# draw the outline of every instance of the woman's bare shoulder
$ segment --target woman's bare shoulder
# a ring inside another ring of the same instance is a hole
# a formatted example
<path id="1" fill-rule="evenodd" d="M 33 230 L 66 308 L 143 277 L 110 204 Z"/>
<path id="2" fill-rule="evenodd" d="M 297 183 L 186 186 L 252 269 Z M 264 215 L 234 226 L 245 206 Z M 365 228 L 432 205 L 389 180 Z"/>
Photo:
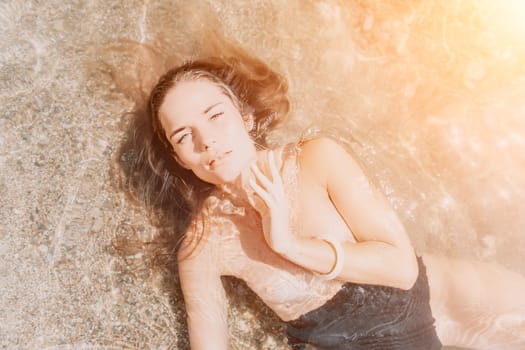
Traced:
<path id="1" fill-rule="evenodd" d="M 329 165 L 336 161 L 345 153 L 345 149 L 334 140 L 328 137 L 318 137 L 302 141 L 298 145 L 299 150 L 298 155 L 298 159 L 301 170 L 301 172 L 312 176 L 319 181 L 326 183 L 326 179 L 328 174 Z"/>
<path id="2" fill-rule="evenodd" d="M 182 240 L 177 253 L 179 264 L 190 264 L 209 263 L 210 253 L 213 249 L 213 244 L 214 240 L 212 236 L 212 232 L 209 228 L 209 224 L 204 223 L 204 219 L 200 218 L 195 220 L 187 231 Z"/>
<path id="3" fill-rule="evenodd" d="M 339 152 L 344 151 L 343 147 L 336 141 L 329 137 L 321 136 L 318 137 L 302 140 L 297 144 L 300 149 L 300 153 L 301 157 L 306 156 L 310 157 L 315 156 L 327 156 L 326 151 L 335 151 Z"/>

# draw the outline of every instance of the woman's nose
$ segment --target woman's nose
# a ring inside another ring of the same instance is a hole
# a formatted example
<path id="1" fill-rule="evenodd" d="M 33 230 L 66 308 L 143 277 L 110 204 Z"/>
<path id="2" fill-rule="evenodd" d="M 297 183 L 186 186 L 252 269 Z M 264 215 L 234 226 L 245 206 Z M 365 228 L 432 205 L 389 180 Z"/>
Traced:
<path id="1" fill-rule="evenodd" d="M 205 149 L 206 151 L 210 149 L 210 148 L 214 148 L 216 144 L 216 141 L 214 140 L 210 140 L 208 141 L 207 141 L 203 143 L 204 147 L 204 151 Z"/>
<path id="2" fill-rule="evenodd" d="M 205 134 L 201 134 L 201 147 L 203 151 L 208 151 L 215 148 L 217 143 L 216 137 L 210 134 L 204 135 Z"/>
<path id="3" fill-rule="evenodd" d="M 194 130 L 195 136 L 198 140 L 198 146 L 201 152 L 210 151 L 214 149 L 217 145 L 218 137 L 218 133 L 212 128 L 202 127 Z"/>

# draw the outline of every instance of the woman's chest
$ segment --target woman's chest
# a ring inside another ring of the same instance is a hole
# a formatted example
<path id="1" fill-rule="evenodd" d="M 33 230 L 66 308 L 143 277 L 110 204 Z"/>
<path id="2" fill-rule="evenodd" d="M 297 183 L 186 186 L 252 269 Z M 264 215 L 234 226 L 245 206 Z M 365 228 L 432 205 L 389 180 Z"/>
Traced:
<path id="1" fill-rule="evenodd" d="M 220 259 L 220 269 L 224 275 L 230 275 L 244 280 L 257 295 L 269 306 L 284 319 L 288 319 L 306 312 L 320 305 L 330 298 L 340 287 L 340 283 L 334 280 L 329 282 L 322 280 L 316 275 L 285 259 L 270 248 L 264 238 L 261 215 L 255 209 L 247 207 L 242 211 L 226 215 L 213 225 L 220 230 L 220 244 L 218 248 Z M 344 222 L 332 205 L 328 196 L 308 184 L 292 183 L 285 183 L 290 201 L 289 210 L 291 229 L 297 235 L 336 239 L 348 239 L 349 231 Z"/>
<path id="2" fill-rule="evenodd" d="M 271 213 L 267 210 L 245 206 L 240 209 L 226 199 L 222 206 L 219 216 L 223 216 L 212 225 L 218 228 L 217 234 L 221 237 L 221 248 L 225 270 L 230 273 L 239 272 L 243 267 L 250 272 L 255 270 L 253 264 L 261 264 L 263 269 L 292 270 L 297 270 L 297 266 L 288 261 L 272 250 L 265 241 L 263 229 L 263 216 Z M 288 213 L 290 234 L 305 237 L 343 241 L 355 241 L 351 231 L 333 204 L 326 189 L 307 176 L 299 173 L 294 159 L 288 159 L 282 167 L 281 174 L 283 185 L 288 203 Z"/>
<path id="3" fill-rule="evenodd" d="M 324 281 L 309 271 L 285 259 L 273 251 L 265 242 L 259 217 L 250 212 L 236 219 L 229 218 L 230 224 L 224 227 L 228 233 L 222 233 L 218 249 L 220 256 L 220 269 L 223 275 L 235 276 L 245 281 L 250 288 L 275 312 L 284 320 L 293 319 L 321 305 L 335 294 L 340 287 L 340 282 L 336 280 L 330 281 Z"/>
<path id="4" fill-rule="evenodd" d="M 315 181 L 307 178 L 298 177 L 295 189 L 292 186 L 288 196 L 290 204 L 290 223 L 294 234 L 306 237 L 312 237 L 322 239 L 330 239 L 338 241 L 356 241 L 350 229 L 332 202 L 326 189 Z"/>

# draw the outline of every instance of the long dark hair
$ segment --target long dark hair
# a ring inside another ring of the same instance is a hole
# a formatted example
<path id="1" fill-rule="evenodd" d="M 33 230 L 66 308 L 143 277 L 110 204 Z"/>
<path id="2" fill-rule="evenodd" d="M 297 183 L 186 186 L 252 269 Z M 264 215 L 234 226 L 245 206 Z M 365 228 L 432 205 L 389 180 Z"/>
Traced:
<path id="1" fill-rule="evenodd" d="M 152 260 L 154 266 L 172 270 L 176 263 L 178 250 L 187 233 L 191 231 L 197 242 L 201 240 L 204 230 L 196 233 L 197 222 L 205 223 L 206 219 L 204 208 L 206 200 L 215 189 L 215 185 L 204 182 L 191 172 L 178 164 L 172 147 L 167 138 L 160 122 L 158 112 L 168 91 L 176 86 L 178 82 L 199 79 L 206 79 L 219 86 L 241 112 L 250 112 L 255 118 L 255 127 L 250 133 L 258 146 L 266 147 L 266 131 L 284 119 L 289 110 L 286 80 L 263 62 L 249 55 L 241 49 L 228 47 L 221 55 L 193 60 L 167 71 L 152 89 L 147 103 L 135 109 L 131 114 L 131 120 L 126 137 L 120 148 L 116 158 L 121 187 L 133 201 L 145 207 L 149 215 L 150 222 L 157 228 L 157 233 L 153 239 L 147 242 L 137 241 L 116 245 L 133 252 L 146 251 Z"/>

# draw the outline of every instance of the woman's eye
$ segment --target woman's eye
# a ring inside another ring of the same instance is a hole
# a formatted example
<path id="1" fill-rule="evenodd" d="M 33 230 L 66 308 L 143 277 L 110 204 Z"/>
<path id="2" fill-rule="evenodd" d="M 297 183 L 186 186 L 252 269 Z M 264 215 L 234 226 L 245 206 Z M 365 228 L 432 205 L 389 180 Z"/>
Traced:
<path id="1" fill-rule="evenodd" d="M 191 133 L 188 132 L 188 133 L 183 134 L 182 136 L 178 138 L 177 143 L 180 144 L 185 140 L 187 136 L 191 134 Z"/>
<path id="2" fill-rule="evenodd" d="M 223 115 L 223 112 L 218 112 L 220 113 L 216 113 L 211 116 L 210 119 L 215 119 L 220 116 Z"/>

